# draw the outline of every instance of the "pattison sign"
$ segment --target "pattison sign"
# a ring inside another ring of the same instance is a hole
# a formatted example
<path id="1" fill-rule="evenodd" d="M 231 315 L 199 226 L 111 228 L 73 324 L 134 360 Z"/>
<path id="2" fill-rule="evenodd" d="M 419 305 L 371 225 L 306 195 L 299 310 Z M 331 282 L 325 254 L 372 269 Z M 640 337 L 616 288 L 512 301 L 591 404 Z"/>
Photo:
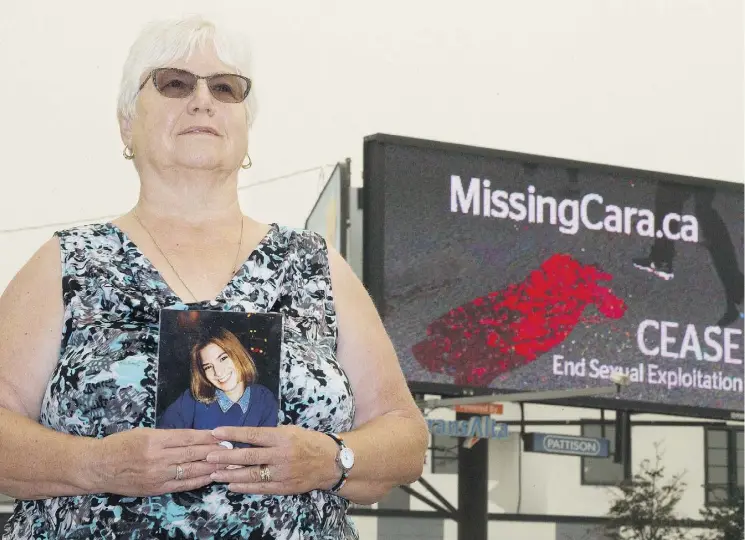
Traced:
<path id="1" fill-rule="evenodd" d="M 609 440 L 602 438 L 595 438 L 539 433 L 526 433 L 524 437 L 524 448 L 526 451 L 544 453 L 588 457 L 609 457 Z"/>
<path id="2" fill-rule="evenodd" d="M 465 420 L 457 420 L 453 421 L 438 419 L 427 419 L 429 430 L 433 435 L 445 435 L 454 437 L 504 439 L 508 437 L 508 428 L 507 424 L 498 422 L 488 416 L 480 416 Z"/>

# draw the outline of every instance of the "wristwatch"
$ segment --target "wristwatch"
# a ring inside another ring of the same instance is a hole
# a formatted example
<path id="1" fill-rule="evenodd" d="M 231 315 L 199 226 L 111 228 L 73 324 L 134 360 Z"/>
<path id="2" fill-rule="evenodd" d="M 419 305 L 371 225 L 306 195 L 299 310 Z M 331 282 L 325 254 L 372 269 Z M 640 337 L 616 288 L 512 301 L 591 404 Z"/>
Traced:
<path id="1" fill-rule="evenodd" d="M 343 487 L 354 464 L 355 457 L 352 449 L 348 448 L 341 437 L 335 434 L 329 433 L 325 433 L 336 442 L 339 447 L 339 451 L 335 460 L 342 473 L 340 480 L 331 488 L 331 492 L 338 492 Z"/>

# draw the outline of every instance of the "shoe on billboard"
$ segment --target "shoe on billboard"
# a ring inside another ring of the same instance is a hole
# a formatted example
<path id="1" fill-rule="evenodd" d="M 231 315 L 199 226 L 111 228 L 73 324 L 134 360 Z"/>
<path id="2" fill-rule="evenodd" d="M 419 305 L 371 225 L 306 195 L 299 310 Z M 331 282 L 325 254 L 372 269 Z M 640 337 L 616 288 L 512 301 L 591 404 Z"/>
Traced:
<path id="1" fill-rule="evenodd" d="M 723 328 L 727 327 L 737 320 L 744 318 L 742 301 L 738 303 L 729 302 L 725 313 L 721 318 L 715 325 Z"/>
<path id="2" fill-rule="evenodd" d="M 658 262 L 648 257 L 633 258 L 633 264 L 635 268 L 649 272 L 665 280 L 671 280 L 674 276 L 673 269 L 671 263 L 662 262 Z"/>

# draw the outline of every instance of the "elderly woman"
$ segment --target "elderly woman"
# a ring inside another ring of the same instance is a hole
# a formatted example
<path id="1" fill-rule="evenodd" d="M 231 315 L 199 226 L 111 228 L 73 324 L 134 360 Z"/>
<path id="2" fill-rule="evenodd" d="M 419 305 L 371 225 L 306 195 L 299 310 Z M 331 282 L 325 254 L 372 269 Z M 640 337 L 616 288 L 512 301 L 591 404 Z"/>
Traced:
<path id="1" fill-rule="evenodd" d="M 344 260 L 315 234 L 257 222 L 241 213 L 237 195 L 237 170 L 250 164 L 247 152 L 251 81 L 232 44 L 202 19 L 152 25 L 135 43 L 125 64 L 118 109 L 125 158 L 132 160 L 142 185 L 139 200 L 131 212 L 112 222 L 58 231 L 15 276 L 0 300 L 0 492 L 18 499 L 3 538 L 260 538 L 264 539 L 357 538 L 346 512 L 349 502 L 372 504 L 397 485 L 413 482 L 422 472 L 428 432 L 405 384 L 394 350 L 368 295 Z M 154 429 L 159 312 L 172 307 L 282 313 L 285 318 L 280 390 L 282 395 L 277 427 L 225 427 L 212 430 Z M 224 440 L 252 444 L 250 449 L 227 449 L 218 444 Z"/>

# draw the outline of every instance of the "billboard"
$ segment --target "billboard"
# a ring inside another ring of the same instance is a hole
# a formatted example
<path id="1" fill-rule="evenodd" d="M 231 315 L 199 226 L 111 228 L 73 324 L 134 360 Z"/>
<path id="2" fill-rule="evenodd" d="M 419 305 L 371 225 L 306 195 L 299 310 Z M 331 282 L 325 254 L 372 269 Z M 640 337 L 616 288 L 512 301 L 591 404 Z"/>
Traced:
<path id="1" fill-rule="evenodd" d="M 743 185 L 682 177 L 375 134 L 365 139 L 364 246 L 363 276 L 392 339 L 408 382 L 414 391 L 448 395 L 585 388 L 609 385 L 612 372 L 622 371 L 631 381 L 618 397 L 575 400 L 576 405 L 725 418 L 743 418 Z"/>
<path id="2" fill-rule="evenodd" d="M 349 219 L 349 198 L 350 180 L 349 159 L 345 162 L 337 164 L 326 183 L 319 196 L 305 223 L 305 229 L 321 234 L 331 246 L 335 248 L 343 257 L 347 257 L 347 226 Z"/>

